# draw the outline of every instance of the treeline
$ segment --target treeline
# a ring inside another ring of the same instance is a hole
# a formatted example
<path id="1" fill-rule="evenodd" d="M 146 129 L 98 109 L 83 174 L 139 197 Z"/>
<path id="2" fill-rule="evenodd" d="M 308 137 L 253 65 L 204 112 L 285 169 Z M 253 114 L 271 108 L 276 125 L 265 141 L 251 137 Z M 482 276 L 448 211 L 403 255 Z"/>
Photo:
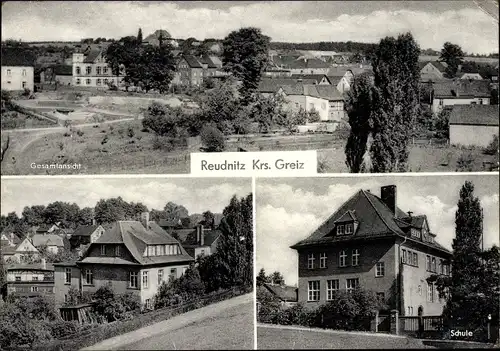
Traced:
<path id="1" fill-rule="evenodd" d="M 373 52 L 378 44 L 368 43 L 364 43 L 348 41 L 346 42 L 324 42 L 302 43 L 273 42 L 270 43 L 271 49 L 278 50 L 303 50 L 326 51 L 349 52 L 367 53 Z"/>
<path id="2" fill-rule="evenodd" d="M 97 224 L 105 225 L 122 220 L 137 220 L 142 212 L 148 211 L 148 207 L 141 203 L 128 202 L 119 197 L 116 198 L 104 199 L 99 200 L 95 207 L 87 207 L 81 208 L 75 203 L 56 201 L 47 205 L 42 205 L 26 206 L 23 210 L 20 216 L 14 211 L 0 217 L 0 232 L 7 228 L 11 229 L 18 237 L 23 237 L 34 226 L 59 224 L 61 228 L 74 229 L 80 225 L 90 225 L 95 220 Z M 214 214 L 209 211 L 207 211 L 202 214 L 194 214 L 190 215 L 188 211 L 184 206 L 176 204 L 172 202 L 167 202 L 163 209 L 152 209 L 150 212 L 150 220 L 157 221 L 163 219 L 175 223 L 180 223 L 181 226 L 188 228 L 196 224 L 202 219 L 209 225 L 213 223 Z"/>

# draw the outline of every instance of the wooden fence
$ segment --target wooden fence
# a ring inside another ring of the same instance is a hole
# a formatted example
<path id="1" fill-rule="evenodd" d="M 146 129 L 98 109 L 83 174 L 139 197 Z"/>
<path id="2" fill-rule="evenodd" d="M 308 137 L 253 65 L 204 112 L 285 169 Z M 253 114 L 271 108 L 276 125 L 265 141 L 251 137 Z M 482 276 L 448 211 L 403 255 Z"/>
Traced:
<path id="1" fill-rule="evenodd" d="M 400 316 L 399 319 L 399 329 L 400 333 L 412 336 L 427 337 L 438 337 L 444 331 L 443 320 L 442 316 Z"/>

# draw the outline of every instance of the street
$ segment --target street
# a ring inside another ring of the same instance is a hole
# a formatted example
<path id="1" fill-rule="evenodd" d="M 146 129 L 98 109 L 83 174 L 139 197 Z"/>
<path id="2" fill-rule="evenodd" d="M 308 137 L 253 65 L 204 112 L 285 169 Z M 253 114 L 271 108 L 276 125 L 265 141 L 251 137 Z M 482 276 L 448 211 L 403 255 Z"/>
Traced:
<path id="1" fill-rule="evenodd" d="M 253 349 L 254 345 L 253 300 L 253 294 L 247 294 L 232 299 L 220 302 L 195 310 L 186 313 L 141 329 L 106 340 L 83 350 L 162 350 L 185 349 Z"/>

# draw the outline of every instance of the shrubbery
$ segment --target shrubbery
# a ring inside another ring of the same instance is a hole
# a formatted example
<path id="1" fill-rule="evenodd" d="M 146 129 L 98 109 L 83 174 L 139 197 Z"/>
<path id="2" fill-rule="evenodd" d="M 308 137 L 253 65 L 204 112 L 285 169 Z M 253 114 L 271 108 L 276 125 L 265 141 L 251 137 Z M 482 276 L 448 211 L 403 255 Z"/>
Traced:
<path id="1" fill-rule="evenodd" d="M 498 135 L 494 135 L 493 139 L 490 143 L 485 149 L 484 147 L 484 153 L 490 155 L 497 155 L 499 152 L 499 139 Z"/>
<path id="2" fill-rule="evenodd" d="M 178 305 L 186 301 L 194 300 L 205 293 L 205 286 L 201 279 L 200 274 L 197 268 L 192 266 L 179 278 L 165 282 L 159 287 L 158 292 L 155 297 L 155 308 L 160 308 Z"/>
<path id="3" fill-rule="evenodd" d="M 211 152 L 219 152 L 224 151 L 225 145 L 225 138 L 223 133 L 218 129 L 214 126 L 208 125 L 202 128 L 200 135 L 202 144 L 206 150 L 206 151 Z"/>

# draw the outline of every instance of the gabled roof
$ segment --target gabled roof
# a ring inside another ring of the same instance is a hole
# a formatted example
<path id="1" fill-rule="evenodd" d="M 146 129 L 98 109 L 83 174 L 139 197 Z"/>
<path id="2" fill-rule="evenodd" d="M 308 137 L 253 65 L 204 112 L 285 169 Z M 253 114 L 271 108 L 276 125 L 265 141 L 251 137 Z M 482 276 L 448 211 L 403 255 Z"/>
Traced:
<path id="1" fill-rule="evenodd" d="M 331 83 L 328 77 L 324 74 L 293 74 L 291 77 L 298 80 L 301 80 L 305 79 L 310 80 L 315 80 L 318 85 L 323 79 L 324 77 L 331 85 Z"/>
<path id="2" fill-rule="evenodd" d="M 53 67 L 54 73 L 55 75 L 68 76 L 72 76 L 73 72 L 73 69 L 71 65 L 57 65 Z"/>
<path id="3" fill-rule="evenodd" d="M 83 61 L 85 63 L 94 63 L 98 56 L 101 54 L 102 50 L 103 49 L 95 49 L 93 48 L 88 52 Z"/>
<path id="4" fill-rule="evenodd" d="M 218 66 L 212 61 L 211 57 L 207 55 L 204 55 L 198 59 L 199 62 L 208 66 L 208 68 L 217 68 Z"/>
<path id="5" fill-rule="evenodd" d="M 472 98 L 476 97 L 478 98 L 483 97 L 487 98 L 491 96 L 491 92 L 489 82 L 486 80 L 475 80 L 471 81 L 463 80 L 458 80 L 454 81 L 450 80 L 441 80 L 434 83 L 434 98 L 445 98 L 449 99 Z"/>
<path id="6" fill-rule="evenodd" d="M 477 104 L 473 105 L 453 105 L 449 119 L 449 125 L 476 125 L 495 126 L 499 126 L 499 105 L 482 105 Z"/>
<path id="7" fill-rule="evenodd" d="M 339 218 L 334 222 L 340 223 L 344 222 L 357 221 L 354 211 L 350 210 L 348 210 Z"/>
<path id="8" fill-rule="evenodd" d="M 51 246 L 64 247 L 64 244 L 63 239 L 61 236 L 54 234 L 35 234 L 31 239 L 33 244 L 35 247 L 46 246 Z"/>
<path id="9" fill-rule="evenodd" d="M 297 302 L 298 300 L 298 290 L 296 287 L 283 285 L 275 285 L 264 283 L 263 286 L 274 295 L 280 299 L 281 300 L 287 302 Z"/>
<path id="10" fill-rule="evenodd" d="M 301 83 L 297 83 L 292 85 L 283 85 L 282 88 L 284 93 L 288 95 L 300 95 L 321 98 L 331 101 L 338 101 L 343 100 L 343 98 L 338 91 L 335 86 L 329 85 L 305 84 Z"/>
<path id="11" fill-rule="evenodd" d="M 179 242 L 158 226 L 153 226 L 153 229 L 144 227 L 141 222 L 135 221 L 119 221 L 114 223 L 112 227 L 103 234 L 96 242 L 90 245 L 109 244 L 124 244 L 134 258 L 138 263 L 143 265 L 159 263 L 184 262 L 193 261 Z M 162 245 L 164 244 L 178 244 L 181 252 L 181 255 L 170 255 L 149 257 L 142 255 L 148 245 Z M 84 257 L 80 263 L 93 263 L 98 258 L 89 257 Z M 115 264 L 119 261 L 113 261 Z"/>
<path id="12" fill-rule="evenodd" d="M 204 246 L 211 246 L 219 237 L 222 233 L 220 230 L 206 230 L 205 228 L 204 233 Z M 196 235 L 196 229 L 187 235 L 186 239 L 182 242 L 184 246 L 199 246 Z"/>
<path id="13" fill-rule="evenodd" d="M 200 62 L 195 56 L 191 55 L 183 55 L 182 57 L 187 63 L 190 67 L 191 68 L 203 68 L 202 64 Z"/>
<path id="14" fill-rule="evenodd" d="M 180 243 L 184 243 L 190 235 L 191 233 L 195 232 L 195 229 L 189 228 L 191 229 L 176 229 L 173 231 L 179 239 Z"/>
<path id="15" fill-rule="evenodd" d="M 17 264 L 12 264 L 7 266 L 7 270 L 24 270 L 45 271 L 54 271 L 54 267 L 53 264 L 45 264 L 45 265 L 41 263 L 27 264 L 19 264 L 15 263 Z"/>
<path id="16" fill-rule="evenodd" d="M 24 49 L 1 47 L 1 66 L 22 66 L 35 67 L 36 57 L 32 51 Z"/>
<path id="17" fill-rule="evenodd" d="M 396 216 L 380 198 L 368 191 L 360 190 L 351 197 L 307 238 L 290 247 L 295 249 L 313 244 L 327 243 L 331 243 L 356 239 L 380 238 L 389 237 L 407 237 L 399 224 L 400 219 L 408 216 L 400 209 L 396 207 Z M 359 224 L 356 233 L 346 236 L 336 236 L 334 231 L 336 222 L 347 214 L 350 211 L 354 211 Z M 437 243 L 433 242 L 421 242 L 421 244 L 433 247 L 449 253 L 450 252 Z"/>
<path id="18" fill-rule="evenodd" d="M 262 79 L 259 83 L 258 90 L 261 93 L 276 93 L 279 89 L 281 87 L 285 85 L 293 85 L 298 83 L 300 81 L 296 78 L 289 77 L 291 78 L 266 78 Z M 302 79 L 300 83 L 305 84 L 315 84 L 317 80 L 313 79 Z"/>
<path id="19" fill-rule="evenodd" d="M 74 232 L 72 235 L 73 236 L 85 236 L 83 237 L 89 236 L 99 227 L 101 226 L 99 225 L 80 225 Z"/>
<path id="20" fill-rule="evenodd" d="M 446 66 L 442 63 L 438 61 L 422 61 L 418 63 L 419 65 L 420 70 L 421 70 L 426 66 L 429 64 L 431 64 L 442 73 L 445 73 L 446 69 Z"/>

